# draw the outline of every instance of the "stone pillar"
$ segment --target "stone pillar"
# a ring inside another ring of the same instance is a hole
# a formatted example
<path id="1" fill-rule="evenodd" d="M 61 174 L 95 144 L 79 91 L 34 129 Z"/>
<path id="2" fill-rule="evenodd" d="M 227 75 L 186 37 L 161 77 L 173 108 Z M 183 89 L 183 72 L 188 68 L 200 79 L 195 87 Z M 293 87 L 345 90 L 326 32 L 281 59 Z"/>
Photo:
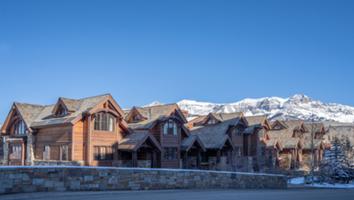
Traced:
<path id="1" fill-rule="evenodd" d="M 30 166 L 34 164 L 34 152 L 33 148 L 34 144 L 33 146 L 34 140 L 33 136 L 30 132 L 27 137 L 26 152 L 26 165 L 30 165 Z"/>
<path id="2" fill-rule="evenodd" d="M 9 146 L 7 141 L 7 137 L 5 136 L 4 135 L 2 139 L 3 145 L 2 143 L 3 147 L 3 165 L 8 165 L 9 150 Z"/>

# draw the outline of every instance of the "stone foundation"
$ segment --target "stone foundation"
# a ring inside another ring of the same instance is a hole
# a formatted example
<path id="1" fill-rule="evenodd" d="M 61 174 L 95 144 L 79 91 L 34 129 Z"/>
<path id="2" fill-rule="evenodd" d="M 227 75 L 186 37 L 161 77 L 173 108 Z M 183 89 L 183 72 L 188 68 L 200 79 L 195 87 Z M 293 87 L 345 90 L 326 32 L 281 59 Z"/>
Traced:
<path id="1" fill-rule="evenodd" d="M 49 166 L 45 167 L 25 167 L 0 167 L 0 194 L 28 192 L 63 191 L 96 191 L 119 190 L 146 190 L 169 189 L 285 189 L 287 186 L 286 176 L 278 175 L 240 173 L 211 171 L 191 170 L 150 169 L 126 168 L 102 167 L 95 168 L 91 167 L 53 167 Z"/>

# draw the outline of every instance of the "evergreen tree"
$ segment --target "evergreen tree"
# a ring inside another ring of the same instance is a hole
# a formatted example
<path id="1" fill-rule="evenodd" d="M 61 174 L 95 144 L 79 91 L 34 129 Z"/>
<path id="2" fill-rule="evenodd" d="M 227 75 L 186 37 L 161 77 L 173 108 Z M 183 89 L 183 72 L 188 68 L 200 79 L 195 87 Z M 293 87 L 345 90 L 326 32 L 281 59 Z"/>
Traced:
<path id="1" fill-rule="evenodd" d="M 332 143 L 330 149 L 326 150 L 324 155 L 324 159 L 321 166 L 321 176 L 323 181 L 336 182 L 345 182 L 347 183 L 354 178 L 350 168 L 350 164 L 347 158 L 347 156 L 345 152 L 346 144 L 347 146 L 345 139 L 344 141 L 339 139 L 340 138 L 335 138 Z"/>

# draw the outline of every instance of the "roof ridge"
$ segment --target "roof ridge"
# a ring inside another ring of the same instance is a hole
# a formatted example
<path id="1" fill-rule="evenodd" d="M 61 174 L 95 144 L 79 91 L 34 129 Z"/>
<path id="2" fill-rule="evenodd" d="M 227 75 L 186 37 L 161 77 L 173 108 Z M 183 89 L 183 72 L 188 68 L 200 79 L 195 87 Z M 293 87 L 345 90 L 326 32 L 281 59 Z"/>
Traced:
<path id="1" fill-rule="evenodd" d="M 144 108 L 142 109 L 147 108 L 160 107 L 166 106 L 177 105 L 178 107 L 178 104 L 176 103 L 167 103 L 169 104 L 157 105 L 142 107 L 136 107 L 139 108 Z"/>
<path id="2" fill-rule="evenodd" d="M 47 105 L 36 104 L 28 103 L 16 102 L 15 100 L 14 104 L 17 105 L 27 105 L 31 106 L 44 107 L 49 106 Z"/>
<path id="3" fill-rule="evenodd" d="M 78 101 L 83 100 L 99 97 L 108 96 L 113 96 L 109 93 L 105 93 L 105 94 L 98 95 L 86 97 L 77 99 L 73 99 L 76 100 L 80 100 Z"/>

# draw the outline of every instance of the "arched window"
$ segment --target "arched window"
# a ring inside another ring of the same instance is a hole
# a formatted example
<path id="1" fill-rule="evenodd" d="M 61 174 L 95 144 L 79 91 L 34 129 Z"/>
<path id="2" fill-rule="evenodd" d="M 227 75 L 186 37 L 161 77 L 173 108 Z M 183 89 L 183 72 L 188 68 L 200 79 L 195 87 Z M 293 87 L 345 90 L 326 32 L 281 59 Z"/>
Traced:
<path id="1" fill-rule="evenodd" d="M 101 113 L 96 113 L 94 119 L 94 129 L 97 130 L 104 131 L 108 131 L 113 132 L 115 128 L 115 125 L 116 119 L 112 114 L 104 112 L 99 112 Z"/>
<path id="2" fill-rule="evenodd" d="M 27 133 L 26 126 L 23 120 L 18 120 L 14 125 L 14 134 L 19 135 L 25 135 Z"/>
<path id="3" fill-rule="evenodd" d="M 166 121 L 163 125 L 163 134 L 166 135 L 175 135 L 175 137 L 178 133 L 178 126 L 173 120 L 170 120 Z"/>

